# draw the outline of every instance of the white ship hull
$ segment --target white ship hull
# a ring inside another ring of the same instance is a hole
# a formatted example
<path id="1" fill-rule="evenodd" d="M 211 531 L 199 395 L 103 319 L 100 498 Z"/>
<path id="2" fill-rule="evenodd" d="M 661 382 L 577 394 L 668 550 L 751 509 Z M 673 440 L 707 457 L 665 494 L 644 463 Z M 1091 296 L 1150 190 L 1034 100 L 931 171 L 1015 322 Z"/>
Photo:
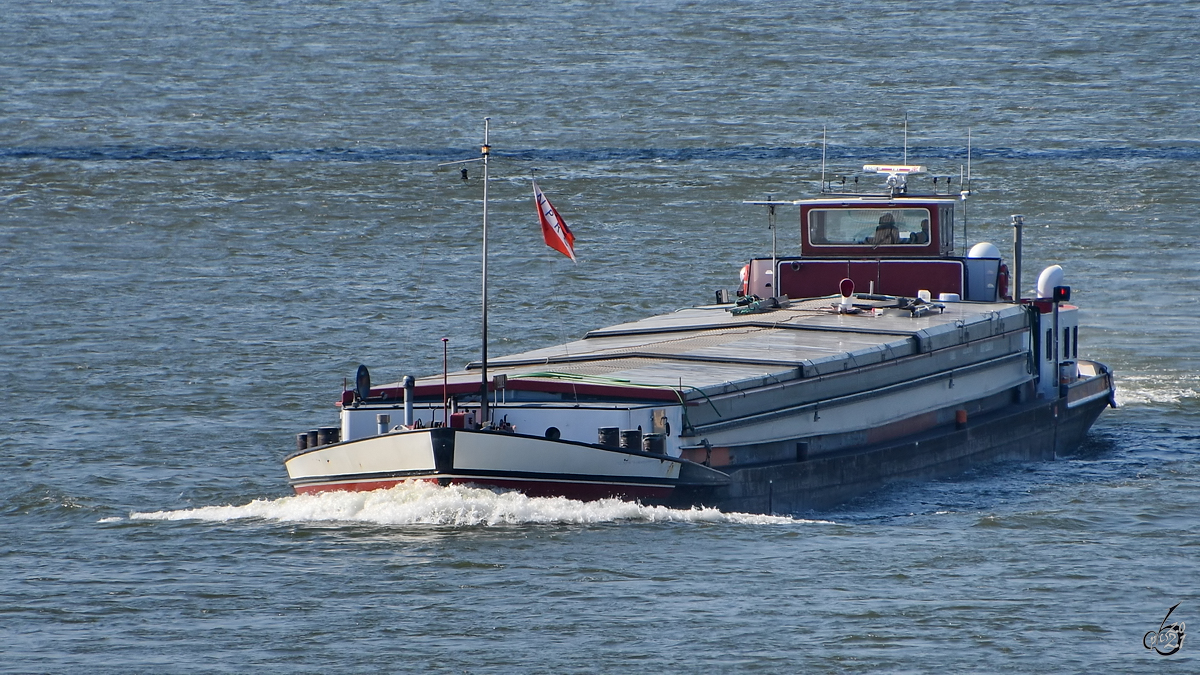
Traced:
<path id="1" fill-rule="evenodd" d="M 580 499 L 596 499 L 606 497 L 665 500 L 680 481 L 682 460 L 661 455 L 513 434 L 440 427 L 391 433 L 322 447 L 290 457 L 285 463 L 297 493 L 336 490 L 370 490 L 387 488 L 405 480 L 427 480 L 445 484 L 469 484 L 522 491 L 536 496 L 559 495 Z"/>

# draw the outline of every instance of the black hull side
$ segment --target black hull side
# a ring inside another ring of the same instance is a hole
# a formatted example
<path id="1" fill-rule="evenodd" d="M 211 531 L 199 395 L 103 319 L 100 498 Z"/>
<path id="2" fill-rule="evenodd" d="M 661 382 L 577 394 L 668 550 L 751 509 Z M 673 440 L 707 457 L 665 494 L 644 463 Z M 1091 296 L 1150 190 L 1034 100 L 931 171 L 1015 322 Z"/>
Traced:
<path id="1" fill-rule="evenodd" d="M 731 484 L 715 488 L 677 488 L 673 506 L 711 506 L 726 511 L 762 513 L 795 513 L 828 508 L 896 482 L 916 482 L 956 475 L 985 464 L 1002 461 L 1045 461 L 1073 450 L 1082 442 L 1089 428 L 1109 403 L 1108 398 L 1100 398 L 1068 409 L 1065 400 L 1037 401 L 972 421 L 963 429 L 949 427 L 879 445 L 802 461 L 751 467 L 730 471 Z"/>

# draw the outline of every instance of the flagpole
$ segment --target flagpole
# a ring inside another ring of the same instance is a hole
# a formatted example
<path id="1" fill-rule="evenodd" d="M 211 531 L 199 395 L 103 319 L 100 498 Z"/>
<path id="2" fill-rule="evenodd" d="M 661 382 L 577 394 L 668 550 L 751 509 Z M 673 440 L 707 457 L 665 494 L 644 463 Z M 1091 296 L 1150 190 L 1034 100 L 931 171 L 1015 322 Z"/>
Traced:
<path id="1" fill-rule="evenodd" d="M 489 129 L 490 117 L 484 117 L 484 141 L 481 151 L 483 166 L 483 207 L 482 230 L 482 304 L 481 321 L 482 343 L 481 347 L 482 357 L 480 424 L 486 425 L 489 421 L 488 398 L 488 217 L 488 171 L 490 151 L 489 140 Z"/>
<path id="2" fill-rule="evenodd" d="M 480 423 L 485 424 L 489 421 L 488 400 L 488 221 L 488 167 L 490 155 L 489 135 L 490 117 L 484 117 L 484 140 L 481 149 L 481 156 L 477 158 L 440 163 L 438 167 L 481 161 L 483 165 L 483 206 L 482 229 L 482 256 L 481 275 L 482 279 L 481 298 L 482 309 L 481 314 L 481 353 L 482 359 L 480 396 L 481 400 L 480 412 L 481 416 Z M 463 169 L 463 179 L 466 180 L 466 170 Z"/>

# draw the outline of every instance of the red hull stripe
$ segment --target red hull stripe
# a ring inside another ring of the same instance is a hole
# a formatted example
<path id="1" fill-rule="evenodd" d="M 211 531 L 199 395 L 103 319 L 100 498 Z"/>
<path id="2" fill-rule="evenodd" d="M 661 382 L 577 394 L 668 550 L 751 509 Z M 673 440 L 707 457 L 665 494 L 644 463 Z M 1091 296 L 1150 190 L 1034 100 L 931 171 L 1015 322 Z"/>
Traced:
<path id="1" fill-rule="evenodd" d="M 387 482 L 392 485 L 407 479 L 423 479 L 431 476 L 460 478 L 487 484 L 496 481 L 520 481 L 532 483 L 593 484 L 640 486 L 655 485 L 674 485 L 674 480 L 662 476 L 648 475 L 604 475 L 546 472 L 492 471 L 464 469 L 452 469 L 452 460 L 447 459 L 439 472 L 437 468 L 405 472 L 387 472 L 352 474 L 317 475 L 293 480 L 292 485 L 298 489 L 307 485 L 344 484 L 372 484 Z M 661 461 L 677 462 L 676 458 L 620 449 L 605 449 L 611 452 L 642 456 L 650 456 Z M 571 441 L 558 441 L 575 445 L 589 445 Z"/>
<path id="2" fill-rule="evenodd" d="M 513 379 L 508 381 L 507 388 L 511 390 L 520 390 L 550 393 L 561 393 L 608 398 L 614 397 L 635 400 L 649 400 L 668 401 L 678 403 L 680 396 L 675 390 L 667 388 L 660 389 L 645 387 L 630 387 L 561 381 L 532 379 Z M 404 390 L 398 387 L 378 387 L 372 389 L 368 401 L 380 400 L 403 400 Z M 442 383 L 417 384 L 413 392 L 418 399 L 429 398 L 440 400 L 443 394 Z M 479 380 L 471 382 L 451 382 L 446 388 L 446 392 L 452 394 L 467 394 L 478 393 L 480 389 Z M 495 388 L 489 383 L 489 392 Z"/>
<path id="3" fill-rule="evenodd" d="M 585 501 L 614 497 L 629 499 L 664 499 L 671 494 L 673 487 L 669 485 L 659 485 L 517 479 L 490 477 L 456 476 L 439 475 L 418 478 L 423 481 L 515 490 L 519 491 L 531 497 L 551 497 L 558 496 Z M 390 488 L 408 479 L 394 478 L 390 479 L 348 481 L 313 485 L 297 485 L 294 490 L 300 494 L 310 494 L 334 491 L 349 491 L 362 492 Z"/>

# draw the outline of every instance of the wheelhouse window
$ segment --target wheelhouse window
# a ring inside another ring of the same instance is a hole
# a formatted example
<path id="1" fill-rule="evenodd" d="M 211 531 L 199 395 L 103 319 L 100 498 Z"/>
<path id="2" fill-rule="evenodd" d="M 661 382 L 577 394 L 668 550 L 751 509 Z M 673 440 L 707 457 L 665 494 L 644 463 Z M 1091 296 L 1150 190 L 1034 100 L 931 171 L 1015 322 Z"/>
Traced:
<path id="1" fill-rule="evenodd" d="M 924 246 L 930 243 L 930 214 L 927 208 L 884 208 L 878 209 L 864 208 L 842 209 L 813 209 L 809 211 L 808 234 L 810 243 L 815 246 L 839 246 L 858 245 L 871 247 L 884 246 Z"/>

